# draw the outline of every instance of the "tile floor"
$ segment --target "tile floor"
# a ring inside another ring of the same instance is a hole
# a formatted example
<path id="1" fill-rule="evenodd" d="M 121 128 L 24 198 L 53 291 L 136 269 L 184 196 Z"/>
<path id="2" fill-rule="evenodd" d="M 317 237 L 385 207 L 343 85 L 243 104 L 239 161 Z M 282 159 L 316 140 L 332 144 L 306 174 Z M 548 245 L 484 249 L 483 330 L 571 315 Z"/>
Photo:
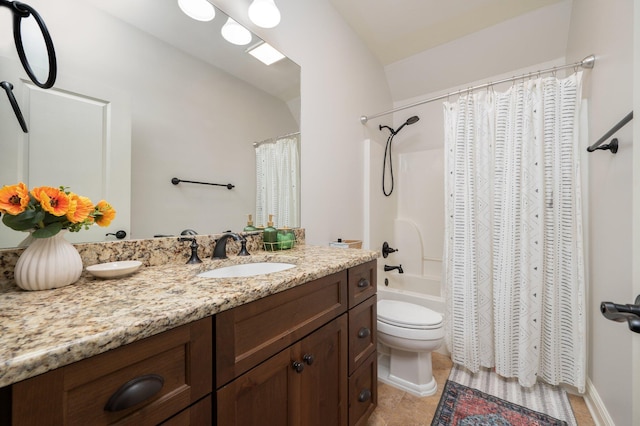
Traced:
<path id="1" fill-rule="evenodd" d="M 417 397 L 383 383 L 379 382 L 378 393 L 378 406 L 369 419 L 366 426 L 415 426 L 430 425 L 438 405 L 442 390 L 449 375 L 452 364 L 451 360 L 447 357 L 438 353 L 434 353 L 432 358 L 433 364 L 433 373 L 438 385 L 438 390 L 435 395 L 428 397 Z M 582 397 L 574 395 L 568 395 L 577 421 L 579 426 L 596 426 Z"/>

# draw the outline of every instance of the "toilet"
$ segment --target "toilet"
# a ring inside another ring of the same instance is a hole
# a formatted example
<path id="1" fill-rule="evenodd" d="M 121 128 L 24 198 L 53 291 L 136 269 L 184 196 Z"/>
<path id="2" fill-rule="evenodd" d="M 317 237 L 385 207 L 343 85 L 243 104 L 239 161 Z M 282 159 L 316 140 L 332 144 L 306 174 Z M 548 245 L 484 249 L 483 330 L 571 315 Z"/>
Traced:
<path id="1" fill-rule="evenodd" d="M 437 390 L 437 383 L 433 377 L 431 353 L 440 347 L 444 339 L 443 318 L 441 314 L 422 306 L 402 301 L 390 300 L 378 300 L 377 305 L 378 342 L 383 346 L 379 349 L 378 380 L 420 397 L 434 395 Z"/>

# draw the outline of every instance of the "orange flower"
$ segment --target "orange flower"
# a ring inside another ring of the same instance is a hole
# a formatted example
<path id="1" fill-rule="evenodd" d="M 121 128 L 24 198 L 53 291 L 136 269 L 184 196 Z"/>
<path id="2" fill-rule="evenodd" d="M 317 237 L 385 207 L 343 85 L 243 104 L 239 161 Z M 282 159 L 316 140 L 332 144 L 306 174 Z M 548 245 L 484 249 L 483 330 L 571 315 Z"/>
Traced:
<path id="1" fill-rule="evenodd" d="M 3 186 L 0 190 L 0 213 L 13 215 L 17 215 L 25 211 L 30 199 L 28 189 L 24 183 L 20 182 L 19 184 L 8 186 Z"/>
<path id="2" fill-rule="evenodd" d="M 55 216 L 64 216 L 69 209 L 69 196 L 59 189 L 56 188 L 43 186 L 35 188 L 31 191 L 34 197 L 42 206 L 43 210 Z"/>
<path id="3" fill-rule="evenodd" d="M 66 214 L 67 219 L 72 223 L 79 223 L 84 222 L 88 218 L 90 213 L 95 209 L 91 201 L 88 197 L 80 196 L 74 193 L 68 193 L 69 201 L 69 208 Z"/>
<path id="4" fill-rule="evenodd" d="M 115 218 L 116 212 L 109 203 L 102 199 L 96 206 L 96 210 L 100 213 L 95 217 L 95 222 L 100 226 L 105 227 L 110 225 L 111 221 Z"/>

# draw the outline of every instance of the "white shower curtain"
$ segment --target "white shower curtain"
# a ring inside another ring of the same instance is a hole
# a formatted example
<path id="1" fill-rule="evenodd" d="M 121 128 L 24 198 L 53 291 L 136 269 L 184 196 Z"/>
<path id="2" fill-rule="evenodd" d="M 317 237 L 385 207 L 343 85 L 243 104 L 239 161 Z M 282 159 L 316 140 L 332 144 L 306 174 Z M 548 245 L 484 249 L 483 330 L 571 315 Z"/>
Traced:
<path id="1" fill-rule="evenodd" d="M 299 209 L 300 203 L 300 167 L 299 154 L 300 134 L 295 134 L 276 138 L 275 140 L 262 142 L 255 147 L 256 157 L 256 213 L 255 224 L 267 226 L 268 215 L 273 213 L 275 226 L 300 227 L 300 213 Z"/>
<path id="2" fill-rule="evenodd" d="M 460 97 L 457 102 L 444 104 L 445 120 L 445 175 L 446 215 L 443 284 L 445 300 L 446 341 L 454 362 L 476 372 L 482 367 L 495 367 L 497 373 L 506 377 L 517 377 L 521 386 L 531 386 L 539 379 L 551 384 L 567 383 L 585 391 L 585 297 L 579 157 L 579 109 L 581 89 L 581 72 L 565 79 L 541 78 L 515 84 L 506 92 L 483 91 Z"/>

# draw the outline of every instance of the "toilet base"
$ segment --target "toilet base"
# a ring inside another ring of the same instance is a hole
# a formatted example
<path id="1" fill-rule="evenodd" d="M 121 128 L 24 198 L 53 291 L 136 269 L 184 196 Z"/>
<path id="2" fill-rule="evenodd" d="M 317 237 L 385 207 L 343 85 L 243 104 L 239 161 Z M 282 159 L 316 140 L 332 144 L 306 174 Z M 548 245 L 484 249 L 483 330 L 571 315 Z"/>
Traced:
<path id="1" fill-rule="evenodd" d="M 434 395 L 437 391 L 437 383 L 433 377 L 432 373 L 431 352 L 419 353 L 402 351 L 394 348 L 390 348 L 391 354 L 380 353 L 378 357 L 378 380 L 389 385 L 419 397 L 424 397 Z"/>

